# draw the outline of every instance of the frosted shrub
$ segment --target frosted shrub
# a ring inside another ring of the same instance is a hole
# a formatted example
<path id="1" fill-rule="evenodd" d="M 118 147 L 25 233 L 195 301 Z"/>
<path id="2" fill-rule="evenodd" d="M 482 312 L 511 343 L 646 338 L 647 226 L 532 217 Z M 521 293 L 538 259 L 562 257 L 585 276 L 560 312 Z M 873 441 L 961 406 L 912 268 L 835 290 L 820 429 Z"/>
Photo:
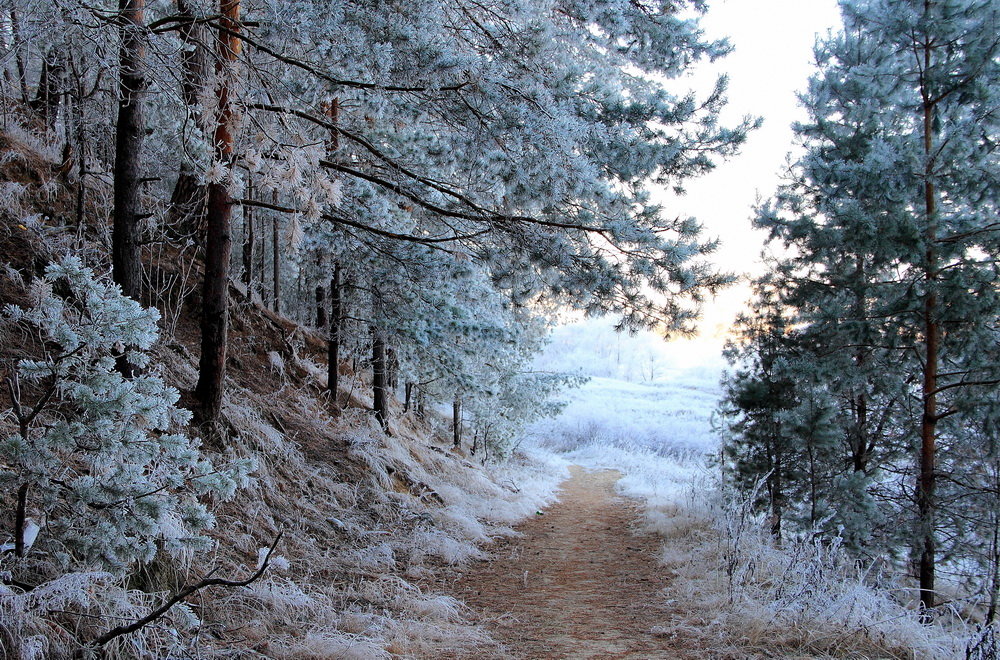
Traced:
<path id="1" fill-rule="evenodd" d="M 747 646 L 764 643 L 770 648 L 784 648 L 836 655 L 860 652 L 901 657 L 942 658 L 958 657 L 963 629 L 956 621 L 954 629 L 949 629 L 945 620 L 931 626 L 921 623 L 918 612 L 901 604 L 889 587 L 850 558 L 843 548 L 840 539 L 827 542 L 809 535 L 788 539 L 779 548 L 768 531 L 768 521 L 751 505 L 757 494 L 751 493 L 746 499 L 735 498 L 721 504 L 714 522 L 718 535 L 716 553 L 718 567 L 726 577 L 730 634 L 740 635 Z M 704 556 L 710 556 L 709 541 L 702 545 Z"/>
<path id="2" fill-rule="evenodd" d="M 10 379 L 12 410 L 6 411 L 0 431 L 0 487 L 7 512 L 19 507 L 42 524 L 39 543 L 65 566 L 75 560 L 115 568 L 151 560 L 160 546 L 171 553 L 208 543 L 199 533 L 214 523 L 202 496 L 229 497 L 251 467 L 243 463 L 221 471 L 200 455 L 198 441 L 173 431 L 187 422 L 190 413 L 176 407 L 179 394 L 152 371 L 147 351 L 156 340 L 158 312 L 123 296 L 117 286 L 97 277 L 76 258 L 70 257 L 50 266 L 30 292 L 32 300 L 27 309 L 8 305 L 0 316 L 5 332 L 12 335 L 19 329 L 41 348 L 41 357 L 18 360 Z M 146 372 L 129 380 L 116 371 L 116 360 L 123 358 Z M 34 527 L 16 522 L 10 528 L 16 535 Z"/>

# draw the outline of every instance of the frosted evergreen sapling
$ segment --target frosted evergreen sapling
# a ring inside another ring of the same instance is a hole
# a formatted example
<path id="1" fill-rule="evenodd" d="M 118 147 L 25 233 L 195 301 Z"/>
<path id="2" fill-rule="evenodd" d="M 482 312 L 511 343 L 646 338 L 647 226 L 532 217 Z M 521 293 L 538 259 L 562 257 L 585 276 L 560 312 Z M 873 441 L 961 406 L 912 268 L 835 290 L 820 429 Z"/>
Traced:
<path id="1" fill-rule="evenodd" d="M 209 544 L 202 532 L 214 523 L 204 497 L 227 498 L 246 478 L 253 465 L 243 462 L 219 469 L 199 453 L 198 441 L 176 431 L 190 418 L 188 412 L 177 407 L 178 393 L 153 371 L 148 352 L 156 340 L 158 312 L 122 295 L 118 286 L 98 277 L 77 258 L 69 257 L 49 266 L 30 291 L 31 303 L 27 308 L 9 306 L 3 310 L 3 330 L 9 342 L 23 336 L 41 356 L 19 359 L 10 382 L 13 407 L 5 414 L 0 482 L 6 500 L 19 490 L 25 493 L 25 512 L 43 525 L 38 546 L 67 566 L 79 562 L 120 569 L 132 563 L 150 561 L 160 548 L 170 553 Z M 128 362 L 144 370 L 143 374 L 127 380 L 114 367 L 126 346 Z M 6 511 L 17 508 L 8 500 Z"/>

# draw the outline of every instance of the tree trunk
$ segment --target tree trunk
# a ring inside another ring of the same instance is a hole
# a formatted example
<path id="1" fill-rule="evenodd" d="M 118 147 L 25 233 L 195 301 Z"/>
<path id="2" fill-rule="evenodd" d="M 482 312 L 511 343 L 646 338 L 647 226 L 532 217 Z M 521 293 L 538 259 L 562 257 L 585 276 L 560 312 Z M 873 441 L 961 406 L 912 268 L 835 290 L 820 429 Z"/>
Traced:
<path id="1" fill-rule="evenodd" d="M 990 551 L 991 576 L 989 584 L 989 604 L 986 617 L 985 625 L 990 625 L 995 621 L 997 616 L 998 602 L 1000 599 L 1000 527 L 994 513 L 993 536 Z"/>
<path id="2" fill-rule="evenodd" d="M 404 388 L 405 393 L 404 396 L 404 405 L 403 412 L 406 413 L 410 411 L 412 404 L 413 397 L 414 383 L 406 382 Z"/>
<path id="3" fill-rule="evenodd" d="M 272 217 L 272 281 L 273 309 L 276 314 L 281 314 L 281 288 L 280 265 L 280 222 L 277 212 Z M 272 202 L 277 204 L 277 192 L 275 191 L 272 197 Z"/>
<path id="4" fill-rule="evenodd" d="M 935 584 L 936 542 L 935 534 L 936 444 L 938 369 L 940 341 L 940 327 L 937 320 L 936 269 L 936 254 L 934 244 L 937 238 L 936 215 L 936 192 L 933 180 L 933 139 L 934 107 L 926 81 L 922 81 L 921 91 L 923 95 L 924 199 L 926 229 L 925 280 L 927 288 L 924 303 L 923 317 L 925 334 L 923 383 L 922 387 L 923 403 L 917 496 L 921 550 L 919 564 L 920 601 L 922 610 L 933 608 L 935 601 Z M 931 65 L 931 45 L 929 41 L 923 50 L 925 76 Z"/>
<path id="5" fill-rule="evenodd" d="M 387 379 L 388 387 L 391 391 L 395 392 L 398 388 L 399 360 L 395 349 L 389 348 L 387 350 Z"/>
<path id="6" fill-rule="evenodd" d="M 144 0 L 119 0 L 121 45 L 120 54 L 120 92 L 115 139 L 115 159 L 113 175 L 113 195 L 114 199 L 112 245 L 112 272 L 114 281 L 121 287 L 123 294 L 137 301 L 141 300 L 140 225 L 141 209 L 142 152 L 145 130 L 143 111 L 143 95 L 147 84 L 143 75 L 145 54 Z"/>
<path id="7" fill-rule="evenodd" d="M 327 321 L 325 295 L 325 287 L 321 284 L 317 285 L 315 290 L 316 308 L 316 327 L 321 330 L 327 327 Z"/>
<path id="8" fill-rule="evenodd" d="M 342 316 L 341 266 L 339 261 L 334 261 L 330 289 L 331 304 L 329 321 L 330 327 L 327 351 L 328 355 L 328 390 L 334 405 L 338 404 L 339 371 Z M 336 157 L 336 152 L 339 147 L 339 134 L 335 131 L 331 131 L 330 140 L 327 146 L 328 156 L 333 161 Z M 335 98 L 326 109 L 326 113 L 332 124 L 336 125 L 339 118 L 339 101 Z"/>
<path id="9" fill-rule="evenodd" d="M 773 471 L 770 477 L 771 485 L 771 502 L 772 508 L 771 533 L 780 547 L 782 536 L 783 504 L 783 461 L 782 450 L 779 439 L 775 443 L 774 466 Z M 776 438 L 781 438 L 779 434 Z"/>
<path id="10" fill-rule="evenodd" d="M 299 267 L 295 279 L 295 294 L 293 298 L 296 304 L 288 312 L 289 318 L 302 325 L 306 325 L 311 321 L 312 311 L 312 307 L 305 299 L 306 292 L 304 268 Z"/>
<path id="11" fill-rule="evenodd" d="M 231 228 L 232 201 L 225 182 L 215 182 L 208 187 L 206 260 L 201 327 L 202 333 L 200 371 L 195 394 L 200 404 L 202 421 L 213 425 L 219 421 L 222 404 L 228 343 L 228 278 L 232 247 Z M 233 112 L 230 96 L 232 80 L 231 65 L 235 62 L 241 47 L 240 40 L 233 35 L 239 30 L 240 0 L 220 0 L 221 25 L 228 30 L 218 34 L 219 61 L 217 67 L 220 78 L 219 103 L 214 139 L 217 157 L 228 167 L 232 166 L 234 140 L 232 132 Z"/>
<path id="12" fill-rule="evenodd" d="M 10 10 L 10 17 L 13 47 L 15 54 L 16 66 L 20 85 L 21 99 L 24 103 L 28 103 L 29 95 L 25 62 L 23 53 L 21 49 L 22 42 L 20 24 L 19 18 L 16 9 L 12 7 Z"/>
<path id="13" fill-rule="evenodd" d="M 338 401 L 340 350 L 341 345 L 342 307 L 341 274 L 341 268 L 340 263 L 336 261 L 330 285 L 331 299 L 329 339 L 328 344 L 328 390 L 335 405 Z"/>
<path id="14" fill-rule="evenodd" d="M 854 418 L 855 426 L 852 447 L 852 462 L 854 472 L 866 473 L 870 456 L 869 448 L 871 445 L 868 415 L 868 399 L 862 385 L 862 390 L 852 397 L 852 403 L 854 407 Z M 854 296 L 853 314 L 859 323 L 866 316 L 865 303 L 866 266 L 863 257 L 858 256 L 855 265 L 857 281 L 857 286 L 852 292 Z M 866 367 L 867 357 L 865 349 L 859 348 L 853 356 L 855 364 L 859 372 L 863 373 Z"/>
<path id="15" fill-rule="evenodd" d="M 119 0 L 121 46 L 118 114 L 115 135 L 115 161 L 113 171 L 113 190 L 112 271 L 113 279 L 121 288 L 124 295 L 141 302 L 142 291 L 140 249 L 142 152 L 145 130 L 143 111 L 143 97 L 147 83 L 143 75 L 145 54 L 144 0 Z M 140 370 L 123 355 L 117 358 L 116 368 L 126 378 L 135 378 Z"/>
<path id="16" fill-rule="evenodd" d="M 457 449 L 461 447 L 462 437 L 462 402 L 460 397 L 456 396 L 453 401 L 453 447 Z"/>
<path id="17" fill-rule="evenodd" d="M 387 407 L 386 358 L 385 343 L 380 331 L 373 327 L 372 334 L 372 356 L 374 413 L 381 426 L 386 430 L 388 424 Z"/>
<path id="18" fill-rule="evenodd" d="M 85 236 L 85 206 L 87 193 L 86 180 L 86 174 L 88 167 L 86 138 L 82 103 L 85 93 L 82 72 L 78 69 L 74 58 L 71 62 L 75 82 L 74 99 L 71 113 L 73 137 L 76 143 L 76 165 L 78 173 L 75 204 L 76 226 L 77 235 L 76 244 L 79 250 L 83 248 Z"/>
<path id="19" fill-rule="evenodd" d="M 15 556 L 22 558 L 25 553 L 25 543 L 26 507 L 27 495 L 29 484 L 24 482 L 18 489 L 15 516 Z"/>
<path id="20" fill-rule="evenodd" d="M 65 70 L 64 56 L 53 46 L 44 57 L 40 77 L 35 99 L 31 101 L 30 106 L 39 116 L 48 132 L 54 131 L 58 114 Z"/>
<path id="21" fill-rule="evenodd" d="M 194 22 L 195 15 L 187 0 L 177 0 L 177 12 L 180 17 L 187 19 L 180 27 L 179 36 L 185 48 L 182 52 L 182 72 L 181 93 L 187 109 L 187 120 L 208 131 L 209 120 L 200 106 L 199 95 L 200 87 L 210 76 L 208 60 L 204 45 L 208 40 L 209 34 L 206 27 Z M 179 238 L 192 238 L 197 244 L 202 245 L 202 229 L 206 208 L 207 189 L 199 181 L 190 164 L 185 161 L 181 166 L 171 197 L 167 215 L 166 226 Z"/>
<path id="22" fill-rule="evenodd" d="M 416 412 L 419 419 L 423 420 L 426 416 L 426 395 L 422 387 L 417 389 L 416 406 Z"/>
<path id="23" fill-rule="evenodd" d="M 249 300 L 253 300 L 253 258 L 256 239 L 255 241 L 254 211 L 253 206 L 244 206 L 243 211 L 244 233 L 244 242 L 242 254 L 242 280 L 246 287 L 247 291 L 247 296 Z M 251 181 L 247 182 L 247 193 L 249 198 L 252 199 L 254 189 Z"/>

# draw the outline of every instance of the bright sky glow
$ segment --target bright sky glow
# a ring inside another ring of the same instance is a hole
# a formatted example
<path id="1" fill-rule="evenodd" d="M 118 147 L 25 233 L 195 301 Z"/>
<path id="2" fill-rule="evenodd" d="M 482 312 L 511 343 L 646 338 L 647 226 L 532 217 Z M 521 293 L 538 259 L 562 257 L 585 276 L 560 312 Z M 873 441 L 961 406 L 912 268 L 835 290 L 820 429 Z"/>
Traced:
<path id="1" fill-rule="evenodd" d="M 702 63 L 680 82 L 679 90 L 700 89 L 702 96 L 711 90 L 718 75 L 729 75 L 729 102 L 720 120 L 734 126 L 746 115 L 763 117 L 764 125 L 750 136 L 739 155 L 706 176 L 687 183 L 687 194 L 679 198 L 665 192 L 660 200 L 669 216 L 694 216 L 704 224 L 706 237 L 719 237 L 723 243 L 713 258 L 721 269 L 747 278 L 705 305 L 699 338 L 664 342 L 647 332 L 621 340 L 632 351 L 656 356 L 655 360 L 672 370 L 705 367 L 722 368 L 720 352 L 735 317 L 751 296 L 747 279 L 762 272 L 760 256 L 764 246 L 764 233 L 753 230 L 750 221 L 755 203 L 774 194 L 790 155 L 794 151 L 792 123 L 805 118 L 797 97 L 814 71 L 813 49 L 815 41 L 841 26 L 837 0 L 712 0 L 700 23 L 708 39 L 728 38 L 735 52 L 713 64 Z M 576 323 L 567 335 L 579 338 L 597 331 L 588 322 Z M 596 323 L 611 327 L 614 319 L 605 319 Z"/>
<path id="2" fill-rule="evenodd" d="M 836 0 L 713 0 L 701 23 L 708 38 L 728 37 L 735 49 L 731 55 L 712 65 L 701 65 L 689 80 L 697 88 L 710 89 L 718 74 L 730 75 L 729 103 L 722 120 L 734 123 L 747 114 L 764 117 L 764 126 L 751 135 L 741 154 L 706 177 L 690 182 L 687 195 L 666 201 L 667 213 L 696 216 L 705 226 L 705 234 L 723 239 L 715 260 L 723 269 L 740 274 L 758 274 L 764 235 L 751 229 L 750 220 L 757 199 L 769 197 L 777 186 L 789 153 L 793 151 L 792 123 L 805 117 L 796 99 L 814 69 L 812 49 L 818 36 L 822 37 L 840 25 Z M 706 306 L 702 332 L 706 340 L 715 338 L 706 349 L 714 351 L 743 303 L 750 297 L 746 284 L 734 287 Z"/>

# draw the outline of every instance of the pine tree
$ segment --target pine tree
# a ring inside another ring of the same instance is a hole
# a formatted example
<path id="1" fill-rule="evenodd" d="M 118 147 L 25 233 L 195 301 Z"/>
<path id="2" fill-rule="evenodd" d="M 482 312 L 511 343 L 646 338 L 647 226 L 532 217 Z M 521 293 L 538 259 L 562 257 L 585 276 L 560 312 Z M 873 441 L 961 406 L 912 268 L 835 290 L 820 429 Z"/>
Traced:
<path id="1" fill-rule="evenodd" d="M 141 301 L 140 224 L 142 215 L 140 202 L 143 148 L 146 127 L 143 116 L 143 96 L 146 85 L 145 76 L 145 0 L 121 0 L 119 4 L 119 17 L 121 33 L 118 116 L 115 134 L 114 197 L 114 217 L 112 241 L 113 276 L 125 295 Z"/>
<path id="2" fill-rule="evenodd" d="M 8 336 L 24 331 L 26 337 L 40 337 L 41 356 L 20 359 L 9 386 L 17 429 L 3 436 L 0 479 L 10 512 L 18 511 L 13 537 L 21 544 L 29 519 L 46 522 L 37 542 L 67 565 L 100 565 L 120 569 L 136 562 L 149 562 L 160 548 L 172 553 L 209 543 L 202 531 L 213 524 L 203 496 L 230 495 L 253 466 L 243 463 L 220 470 L 199 454 L 198 442 L 177 431 L 188 422 L 188 412 L 175 406 L 180 394 L 151 371 L 148 351 L 157 339 L 157 310 L 143 308 L 114 285 L 102 280 L 73 256 L 50 266 L 31 292 L 32 302 L 27 308 L 8 306 L 1 317 Z M 128 361 L 145 371 L 127 380 L 114 366 L 125 349 Z M 19 496 L 15 506 L 9 501 L 15 491 Z"/>
<path id="3" fill-rule="evenodd" d="M 201 421 L 210 425 L 218 423 L 221 412 L 224 390 L 228 344 L 229 285 L 232 244 L 232 198 L 229 191 L 232 175 L 232 161 L 234 157 L 235 121 L 232 95 L 234 94 L 233 67 L 242 46 L 238 34 L 240 22 L 240 0 L 220 0 L 221 22 L 216 43 L 218 47 L 216 71 L 221 80 L 218 96 L 214 145 L 219 175 L 208 185 L 206 260 L 202 304 L 201 327 L 202 338 L 198 381 L 195 392 L 200 404 Z"/>
<path id="4" fill-rule="evenodd" d="M 795 250 L 796 263 L 785 275 L 798 281 L 798 293 L 788 301 L 802 312 L 801 323 L 811 324 L 818 355 L 838 354 L 841 365 L 851 365 L 840 391 L 849 406 L 846 427 L 858 473 L 870 471 L 871 453 L 895 436 L 910 459 L 917 496 L 913 537 L 922 606 L 933 607 L 943 501 L 937 492 L 943 454 L 964 434 L 968 412 L 964 403 L 978 389 L 996 385 L 1000 374 L 993 352 L 983 348 L 996 342 L 995 311 L 998 307 L 996 255 L 1000 250 L 1000 234 L 996 225 L 998 174 L 994 153 L 998 130 L 997 103 L 1000 5 L 990 0 L 860 0 L 842 2 L 846 31 L 818 46 L 819 71 L 803 100 L 812 118 L 797 129 L 808 151 L 793 170 L 793 182 L 760 217 L 758 223 Z"/>

